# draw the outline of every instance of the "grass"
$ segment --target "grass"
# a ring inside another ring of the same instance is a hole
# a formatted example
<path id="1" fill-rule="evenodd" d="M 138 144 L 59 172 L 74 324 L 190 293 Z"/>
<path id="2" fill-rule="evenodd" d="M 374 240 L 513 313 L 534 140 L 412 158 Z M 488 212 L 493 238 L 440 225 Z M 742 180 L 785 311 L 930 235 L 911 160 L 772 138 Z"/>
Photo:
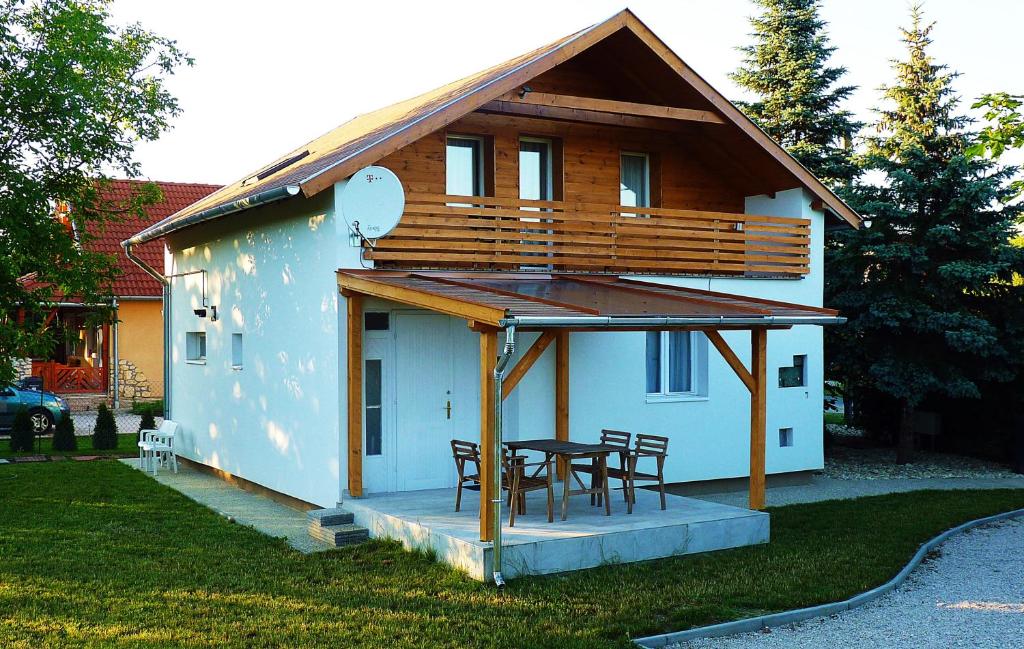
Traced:
<path id="1" fill-rule="evenodd" d="M 824 422 L 826 425 L 830 424 L 834 424 L 843 425 L 846 423 L 845 418 L 845 414 L 837 412 L 824 412 Z"/>
<path id="2" fill-rule="evenodd" d="M 0 647 L 108 645 L 210 647 L 214 646 L 477 647 L 626 647 L 627 638 L 844 598 L 883 582 L 896 573 L 925 539 L 966 520 L 1024 506 L 1024 490 L 921 492 L 776 508 L 772 512 L 772 541 L 769 545 L 511 581 L 504 594 L 391 542 L 379 542 L 313 555 L 301 555 L 282 542 L 233 523 L 118 462 L 63 463 L 0 466 Z"/>
<path id="3" fill-rule="evenodd" d="M 137 433 L 118 434 L 118 443 L 116 449 L 102 450 L 92 449 L 90 436 L 80 436 L 76 437 L 78 447 L 76 451 L 54 451 L 52 446 L 53 440 L 52 436 L 41 437 L 41 450 L 35 450 L 40 448 L 38 438 L 31 452 L 14 452 L 10 450 L 9 438 L 0 439 L 0 458 L 6 458 L 32 456 L 41 454 L 45 455 L 70 457 L 75 456 L 104 456 L 137 455 L 138 451 L 137 442 Z"/>

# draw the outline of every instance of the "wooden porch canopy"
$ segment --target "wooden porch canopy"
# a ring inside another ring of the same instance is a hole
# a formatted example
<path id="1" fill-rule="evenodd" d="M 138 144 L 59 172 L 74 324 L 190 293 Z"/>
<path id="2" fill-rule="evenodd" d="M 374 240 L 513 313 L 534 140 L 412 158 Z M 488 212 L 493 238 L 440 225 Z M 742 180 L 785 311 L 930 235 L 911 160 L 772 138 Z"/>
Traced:
<path id="1" fill-rule="evenodd" d="M 556 344 L 556 399 L 555 430 L 557 439 L 568 439 L 569 333 L 575 331 L 702 330 L 751 394 L 751 422 L 749 507 L 756 510 L 764 508 L 767 374 L 766 369 L 767 330 L 802 325 L 827 325 L 845 322 L 834 310 L 604 275 L 472 272 L 416 272 L 365 270 L 338 270 L 338 288 L 347 299 L 348 380 L 348 490 L 353 497 L 362 496 L 362 297 L 371 296 L 466 319 L 472 329 L 480 333 L 481 391 L 481 446 L 489 449 L 494 439 L 494 369 L 498 355 L 497 332 L 513 327 L 520 331 L 541 331 L 541 335 L 506 374 L 501 397 L 505 399 L 552 341 Z M 491 485 L 495 468 L 490 453 L 482 453 L 481 540 L 490 540 L 493 520 Z M 748 369 L 719 333 L 723 330 L 749 330 L 751 334 L 751 364 Z"/>

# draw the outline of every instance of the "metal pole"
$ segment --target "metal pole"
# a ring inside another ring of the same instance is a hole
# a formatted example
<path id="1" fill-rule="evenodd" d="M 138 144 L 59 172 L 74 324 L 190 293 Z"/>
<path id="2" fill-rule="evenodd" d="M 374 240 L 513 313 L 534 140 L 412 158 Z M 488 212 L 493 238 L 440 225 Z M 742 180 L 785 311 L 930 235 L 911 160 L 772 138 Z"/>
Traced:
<path id="1" fill-rule="evenodd" d="M 112 327 L 112 354 L 113 358 L 109 370 L 112 374 L 113 392 L 113 397 L 112 401 L 113 407 L 116 411 L 120 407 L 119 386 L 119 369 L 118 324 L 118 302 L 115 297 L 112 304 L 114 312 L 114 321 Z"/>
<path id="2" fill-rule="evenodd" d="M 504 370 L 514 354 L 515 346 L 515 326 L 509 326 L 506 331 L 506 338 L 503 352 L 494 369 L 494 427 L 492 455 L 493 477 L 492 496 L 493 520 L 493 531 L 492 574 L 495 585 L 499 588 L 503 588 L 505 584 L 501 571 L 502 529 L 502 514 L 501 510 L 502 496 L 501 482 L 502 478 L 502 387 Z"/>

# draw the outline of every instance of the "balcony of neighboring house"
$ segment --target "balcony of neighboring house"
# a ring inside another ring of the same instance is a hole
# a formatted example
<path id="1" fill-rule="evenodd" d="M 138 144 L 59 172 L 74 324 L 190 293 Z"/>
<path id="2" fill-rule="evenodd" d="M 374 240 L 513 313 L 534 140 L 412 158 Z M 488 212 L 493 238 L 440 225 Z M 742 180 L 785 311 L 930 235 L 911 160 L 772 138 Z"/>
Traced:
<path id="1" fill-rule="evenodd" d="M 31 375 L 41 379 L 44 390 L 67 396 L 106 398 L 109 384 L 109 367 L 110 331 L 109 325 L 96 325 L 91 322 L 88 309 L 80 307 L 59 307 L 52 316 L 52 324 L 56 333 L 54 346 L 50 353 L 44 357 L 32 359 Z"/>
<path id="2" fill-rule="evenodd" d="M 409 194 L 400 225 L 365 251 L 364 257 L 384 269 L 443 269 L 642 274 L 801 277 L 810 271 L 810 219 L 612 204 L 434 194 Z"/>

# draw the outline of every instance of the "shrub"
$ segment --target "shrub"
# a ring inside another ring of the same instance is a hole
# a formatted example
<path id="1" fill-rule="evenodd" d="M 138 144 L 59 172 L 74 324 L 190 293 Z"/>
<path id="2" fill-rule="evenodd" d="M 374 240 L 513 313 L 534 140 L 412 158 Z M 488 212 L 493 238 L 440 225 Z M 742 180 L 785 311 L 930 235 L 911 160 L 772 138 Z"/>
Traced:
<path id="1" fill-rule="evenodd" d="M 92 445 L 94 450 L 108 450 L 116 448 L 118 443 L 116 422 L 110 409 L 104 404 L 100 404 L 97 413 L 97 418 L 92 437 Z"/>
<path id="2" fill-rule="evenodd" d="M 33 451 L 34 445 L 34 433 L 30 416 L 27 409 L 23 407 L 18 410 L 13 421 L 12 428 L 10 435 L 10 447 L 13 452 L 24 451 L 29 452 Z"/>
<path id="3" fill-rule="evenodd" d="M 137 438 L 141 441 L 141 430 L 152 430 L 157 428 L 153 411 L 153 409 L 148 409 L 142 412 Z"/>
<path id="4" fill-rule="evenodd" d="M 163 400 L 155 400 L 151 401 L 133 401 L 131 408 L 133 414 L 138 415 L 143 415 L 147 412 L 151 413 L 155 416 L 163 416 L 164 406 Z"/>
<path id="5" fill-rule="evenodd" d="M 75 435 L 73 419 L 69 414 L 62 417 L 56 425 L 53 436 L 52 445 L 54 451 L 73 451 L 77 450 L 77 441 Z"/>

